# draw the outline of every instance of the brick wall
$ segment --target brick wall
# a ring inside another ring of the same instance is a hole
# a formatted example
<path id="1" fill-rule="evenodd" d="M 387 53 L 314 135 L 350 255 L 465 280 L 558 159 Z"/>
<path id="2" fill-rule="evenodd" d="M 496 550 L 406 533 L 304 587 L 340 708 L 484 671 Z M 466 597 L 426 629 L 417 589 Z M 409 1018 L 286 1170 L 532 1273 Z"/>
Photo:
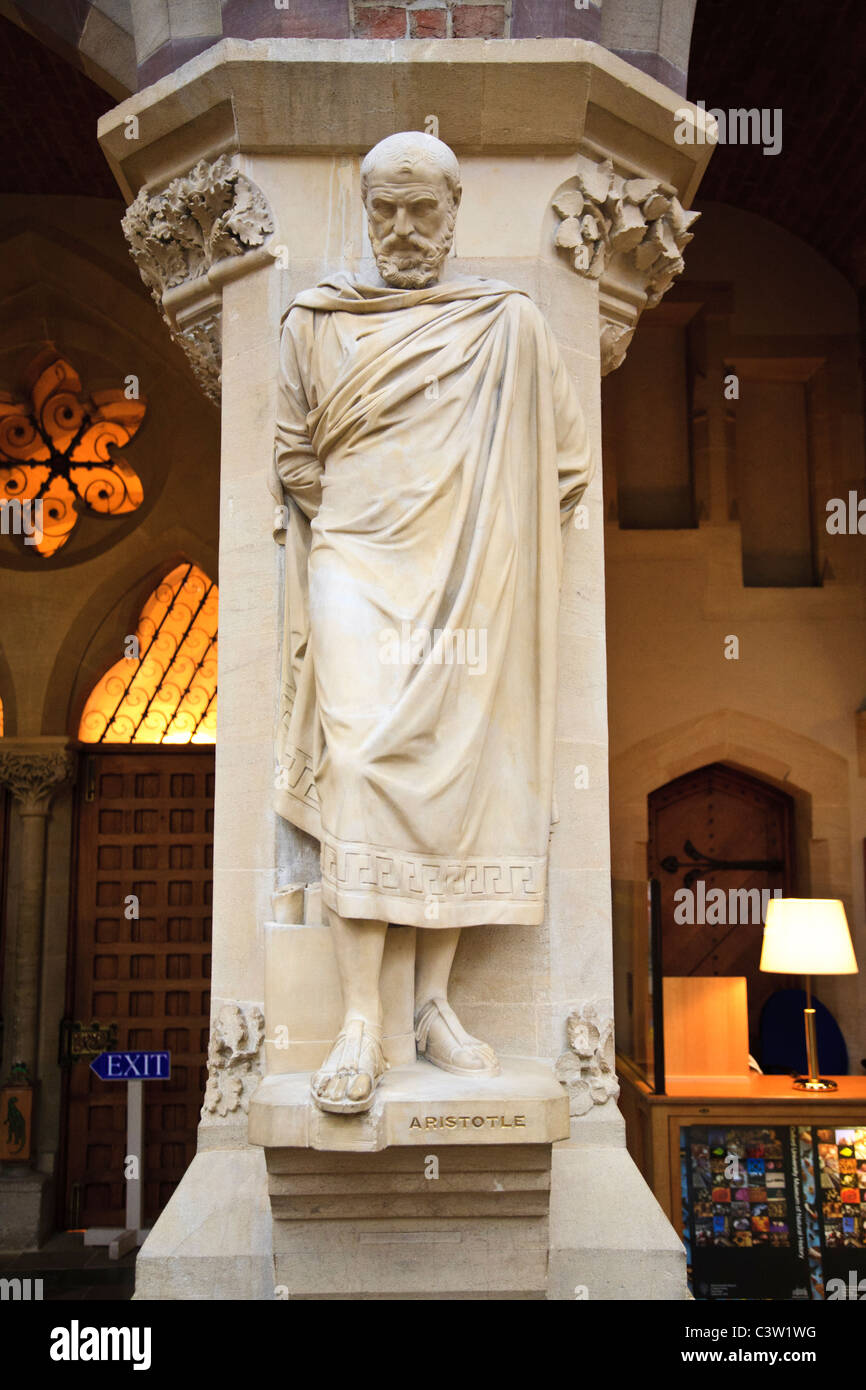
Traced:
<path id="1" fill-rule="evenodd" d="M 350 20 L 352 37 L 367 39 L 503 38 L 511 36 L 511 0 L 490 3 L 486 0 L 351 0 Z"/>

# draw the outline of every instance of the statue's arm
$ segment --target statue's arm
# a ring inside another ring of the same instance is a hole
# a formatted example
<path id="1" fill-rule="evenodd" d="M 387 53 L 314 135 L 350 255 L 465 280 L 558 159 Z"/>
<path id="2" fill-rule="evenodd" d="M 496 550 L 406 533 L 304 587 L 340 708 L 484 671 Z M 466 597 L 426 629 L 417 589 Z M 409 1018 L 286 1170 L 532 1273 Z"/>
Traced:
<path id="1" fill-rule="evenodd" d="M 287 316 L 281 335 L 279 381 L 275 439 L 275 469 L 280 484 L 309 520 L 315 516 L 321 503 L 322 466 L 316 456 L 307 428 L 307 417 L 310 411 L 307 389 L 305 384 L 313 343 L 311 311 L 295 309 Z"/>

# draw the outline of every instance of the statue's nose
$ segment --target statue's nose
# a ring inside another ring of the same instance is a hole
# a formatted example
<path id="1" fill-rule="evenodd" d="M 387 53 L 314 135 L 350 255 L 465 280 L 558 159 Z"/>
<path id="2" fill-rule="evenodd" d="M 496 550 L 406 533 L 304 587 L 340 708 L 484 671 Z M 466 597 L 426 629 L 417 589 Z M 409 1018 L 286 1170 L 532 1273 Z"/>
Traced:
<path id="1" fill-rule="evenodd" d="M 397 235 L 406 236 L 412 232 L 413 228 L 412 222 L 405 207 L 398 207 L 394 224 L 394 230 Z"/>

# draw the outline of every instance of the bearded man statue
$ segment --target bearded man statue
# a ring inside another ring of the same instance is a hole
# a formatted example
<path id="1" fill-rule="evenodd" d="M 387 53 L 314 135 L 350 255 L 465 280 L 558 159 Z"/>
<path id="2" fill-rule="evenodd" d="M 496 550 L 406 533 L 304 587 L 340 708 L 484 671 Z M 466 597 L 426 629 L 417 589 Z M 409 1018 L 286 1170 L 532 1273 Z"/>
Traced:
<path id="1" fill-rule="evenodd" d="M 287 510 L 287 601 L 278 746 L 278 811 L 321 844 L 323 909 L 333 934 L 345 1012 L 342 1029 L 310 1086 L 316 1106 L 338 1114 L 368 1110 L 385 1069 L 379 977 L 388 923 L 416 926 L 415 1026 L 418 1056 L 446 1071 L 468 1077 L 495 1074 L 499 1065 L 491 1046 L 467 1033 L 448 1001 L 449 979 L 461 929 L 479 925 L 542 924 L 552 803 L 558 607 L 564 528 L 592 473 L 586 432 L 572 383 L 547 323 L 527 295 L 501 281 L 443 273 L 461 197 L 460 169 L 452 150 L 430 135 L 407 131 L 381 141 L 362 161 L 361 188 L 378 276 L 338 273 L 296 297 L 283 324 L 275 466 Z"/>

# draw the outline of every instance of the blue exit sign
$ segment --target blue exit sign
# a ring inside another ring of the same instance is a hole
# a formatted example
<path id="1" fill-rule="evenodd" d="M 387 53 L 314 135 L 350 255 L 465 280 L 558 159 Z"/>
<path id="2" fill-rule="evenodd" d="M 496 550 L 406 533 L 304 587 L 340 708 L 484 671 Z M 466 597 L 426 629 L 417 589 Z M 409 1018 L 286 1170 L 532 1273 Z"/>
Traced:
<path id="1" fill-rule="evenodd" d="M 103 1052 L 90 1063 L 90 1069 L 103 1080 L 116 1080 L 121 1081 L 170 1078 L 170 1059 L 171 1055 L 169 1051 L 114 1051 Z"/>

